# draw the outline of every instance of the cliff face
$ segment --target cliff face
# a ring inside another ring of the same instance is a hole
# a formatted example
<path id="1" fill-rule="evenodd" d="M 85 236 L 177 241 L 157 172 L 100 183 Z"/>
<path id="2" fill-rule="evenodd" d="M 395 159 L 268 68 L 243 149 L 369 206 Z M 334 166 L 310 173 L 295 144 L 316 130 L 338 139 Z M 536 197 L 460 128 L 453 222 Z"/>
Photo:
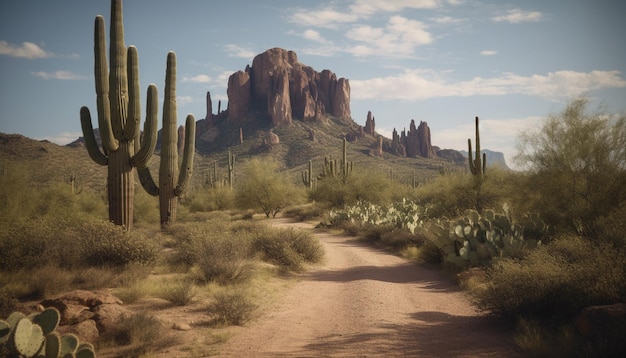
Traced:
<path id="1" fill-rule="evenodd" d="M 277 126 L 290 124 L 294 118 L 305 120 L 316 120 L 328 114 L 341 119 L 350 119 L 350 90 L 349 81 L 344 78 L 339 78 L 332 72 L 328 70 L 317 72 L 312 68 L 298 62 L 296 53 L 279 48 L 273 48 L 255 57 L 251 67 L 247 66 L 245 71 L 239 71 L 230 76 L 227 90 L 228 98 L 228 120 L 234 123 L 244 123 L 251 108 L 259 108 L 265 111 L 270 119 L 272 126 Z"/>

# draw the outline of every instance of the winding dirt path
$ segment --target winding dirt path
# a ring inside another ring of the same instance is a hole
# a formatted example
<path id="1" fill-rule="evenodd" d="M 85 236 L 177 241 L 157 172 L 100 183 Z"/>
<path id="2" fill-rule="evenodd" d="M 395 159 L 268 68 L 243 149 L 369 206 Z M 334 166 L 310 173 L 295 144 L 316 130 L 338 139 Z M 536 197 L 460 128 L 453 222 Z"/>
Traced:
<path id="1" fill-rule="evenodd" d="M 235 328 L 233 337 L 221 347 L 221 357 L 475 357 L 522 357 L 511 342 L 510 333 L 494 320 L 477 312 L 462 291 L 433 271 L 358 242 L 354 238 L 324 233 L 314 233 L 323 243 L 326 253 L 325 263 L 306 273 L 278 302 L 275 307 L 245 327 Z M 274 219 L 272 224 L 282 226 L 294 226 L 305 229 L 312 229 L 312 225 L 290 222 L 286 219 Z"/>

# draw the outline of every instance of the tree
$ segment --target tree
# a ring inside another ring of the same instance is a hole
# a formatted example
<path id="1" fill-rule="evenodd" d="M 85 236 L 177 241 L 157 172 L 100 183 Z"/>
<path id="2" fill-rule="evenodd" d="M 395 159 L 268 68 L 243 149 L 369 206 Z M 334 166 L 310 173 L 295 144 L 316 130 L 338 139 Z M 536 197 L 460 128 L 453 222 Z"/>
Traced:
<path id="1" fill-rule="evenodd" d="M 236 188 L 236 200 L 238 208 L 247 209 L 255 209 L 259 208 L 264 212 L 267 217 L 275 217 L 277 213 L 289 205 L 299 203 L 302 196 L 301 191 L 298 190 L 294 184 L 288 181 L 284 174 L 279 173 L 277 162 L 271 159 L 261 159 L 255 158 L 246 163 L 238 180 Z"/>
<path id="2" fill-rule="evenodd" d="M 609 215 L 626 201 L 626 117 L 606 114 L 603 110 L 588 111 L 589 100 L 583 96 L 572 100 L 561 113 L 549 114 L 542 128 L 525 132 L 519 138 L 519 153 L 515 160 L 528 170 L 526 190 L 520 203 L 528 205 L 526 209 L 538 212 L 548 223 L 564 228 L 574 229 L 582 234 L 593 234 L 594 220 Z"/>

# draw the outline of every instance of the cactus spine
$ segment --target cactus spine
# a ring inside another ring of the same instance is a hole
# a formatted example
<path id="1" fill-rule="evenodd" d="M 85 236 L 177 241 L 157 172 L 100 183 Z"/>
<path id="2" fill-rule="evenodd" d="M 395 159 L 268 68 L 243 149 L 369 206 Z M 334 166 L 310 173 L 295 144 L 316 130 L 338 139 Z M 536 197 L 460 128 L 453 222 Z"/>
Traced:
<path id="1" fill-rule="evenodd" d="M 472 158 L 472 150 L 471 139 L 468 139 L 468 151 L 469 167 L 471 172 L 475 177 L 480 178 L 484 175 L 486 166 L 486 155 L 484 152 L 482 155 L 482 162 L 481 159 L 480 138 L 479 133 L 479 117 L 475 117 L 475 121 L 476 149 L 475 159 Z"/>
<path id="2" fill-rule="evenodd" d="M 161 136 L 161 158 L 159 170 L 159 187 L 157 188 L 153 181 L 148 168 L 141 168 L 140 175 L 142 184 L 148 193 L 159 196 L 161 226 L 166 226 L 175 222 L 176 218 L 177 197 L 181 196 L 189 184 L 193 169 L 193 161 L 195 149 L 195 117 L 191 114 L 187 115 L 185 127 L 185 137 L 182 162 L 180 172 L 178 166 L 178 140 L 176 94 L 176 56 L 174 52 L 169 52 L 167 58 L 164 102 L 163 107 L 163 120 Z"/>
<path id="3" fill-rule="evenodd" d="M 95 65 L 95 83 L 97 98 L 98 125 L 103 147 L 103 152 L 97 145 L 91 121 L 91 116 L 88 108 L 84 106 L 80 109 L 81 125 L 88 152 L 92 160 L 101 165 L 108 167 L 107 181 L 109 210 L 109 220 L 118 225 L 123 225 L 128 232 L 132 228 L 133 217 L 134 181 L 134 167 L 146 167 L 156 144 L 156 113 L 147 113 L 144 128 L 144 139 L 139 144 L 140 100 L 139 91 L 138 60 L 137 49 L 133 46 L 125 48 L 121 0 L 111 0 L 110 50 L 110 75 L 107 66 L 104 20 L 102 16 L 97 16 L 95 20 L 94 43 Z M 148 103 L 157 101 L 156 85 L 151 84 L 148 89 Z"/>

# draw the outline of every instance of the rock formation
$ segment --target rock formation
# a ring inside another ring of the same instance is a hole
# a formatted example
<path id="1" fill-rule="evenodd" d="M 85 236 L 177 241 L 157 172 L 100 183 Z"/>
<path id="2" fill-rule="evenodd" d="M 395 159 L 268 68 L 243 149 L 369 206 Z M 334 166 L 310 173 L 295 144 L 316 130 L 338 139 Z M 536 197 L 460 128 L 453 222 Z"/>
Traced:
<path id="1" fill-rule="evenodd" d="M 309 66 L 299 63 L 295 52 L 274 47 L 255 57 L 251 67 L 247 66 L 245 71 L 239 71 L 230 76 L 227 91 L 228 99 L 228 120 L 237 123 L 242 123 L 246 121 L 248 112 L 253 108 L 266 111 L 272 126 L 277 126 L 290 124 L 293 118 L 304 120 L 315 120 L 328 114 L 341 119 L 350 119 L 350 88 L 348 80 L 344 78 L 338 78 L 332 71 L 324 70 L 320 73 Z"/>
<path id="2" fill-rule="evenodd" d="M 403 130 L 399 136 L 395 128 L 392 135 L 391 152 L 397 155 L 411 157 L 416 157 L 433 158 L 436 156 L 431 143 L 431 139 L 430 130 L 427 123 L 423 121 L 416 127 L 415 121 L 411 120 L 409 131 Z"/>
<path id="3" fill-rule="evenodd" d="M 251 85 L 249 68 L 246 68 L 246 71 L 238 71 L 232 74 L 229 78 L 227 90 L 227 95 L 229 99 L 228 104 L 228 114 L 229 120 L 235 123 L 242 123 L 246 118 L 251 106 Z"/>
<path id="4" fill-rule="evenodd" d="M 372 114 L 371 111 L 368 111 L 366 122 L 364 127 L 364 131 L 365 133 L 370 135 L 375 136 L 375 118 Z"/>

